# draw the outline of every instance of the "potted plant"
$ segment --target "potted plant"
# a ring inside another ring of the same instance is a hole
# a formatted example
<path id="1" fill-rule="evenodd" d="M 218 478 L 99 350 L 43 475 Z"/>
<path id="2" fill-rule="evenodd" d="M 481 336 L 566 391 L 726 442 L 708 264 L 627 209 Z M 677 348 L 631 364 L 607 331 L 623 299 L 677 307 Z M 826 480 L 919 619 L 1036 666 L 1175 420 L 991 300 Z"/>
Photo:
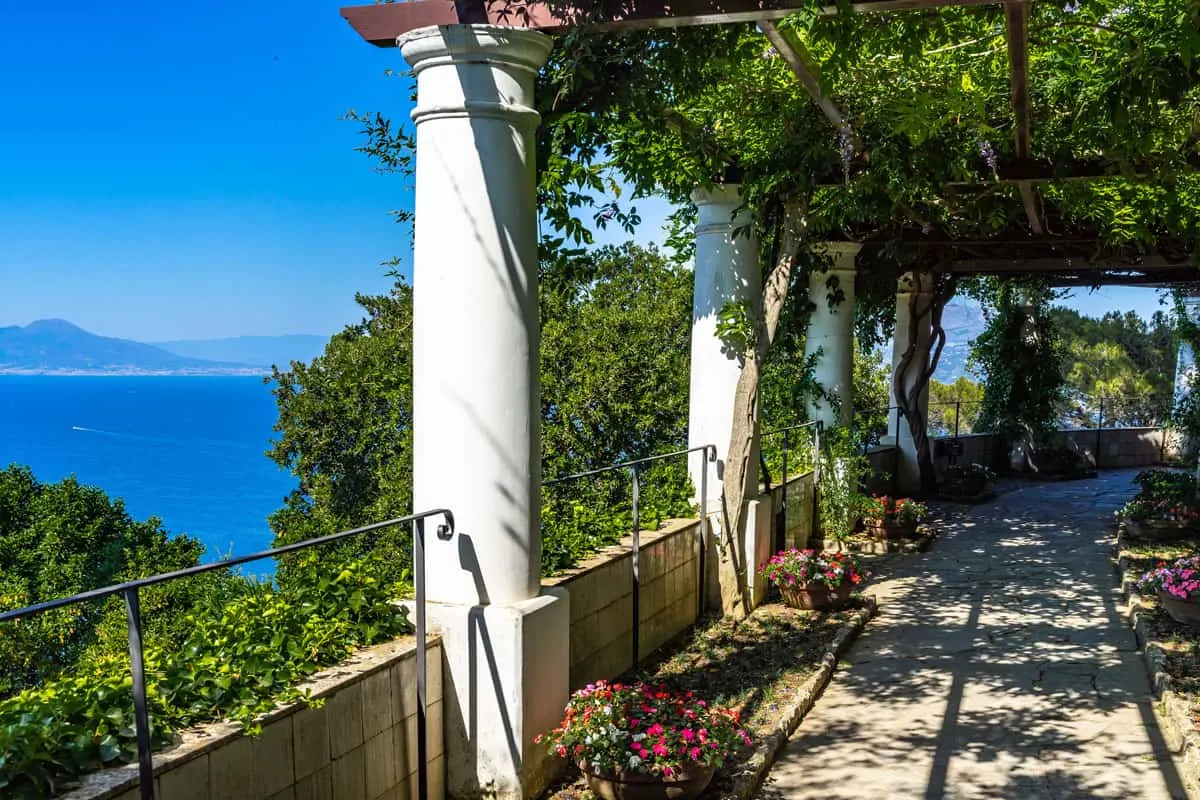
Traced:
<path id="1" fill-rule="evenodd" d="M 1156 541 L 1168 541 L 1175 540 L 1196 532 L 1200 518 L 1200 513 L 1194 505 L 1180 500 L 1137 497 L 1125 504 L 1118 513 L 1126 521 L 1126 530 L 1129 534 L 1145 540 Z"/>
<path id="2" fill-rule="evenodd" d="M 1180 559 L 1169 565 L 1162 561 L 1156 569 L 1144 574 L 1137 582 L 1137 589 L 1144 594 L 1156 594 L 1163 608 L 1171 618 L 1180 623 L 1191 626 L 1200 626 L 1200 556 Z"/>
<path id="3" fill-rule="evenodd" d="M 778 587 L 785 604 L 792 607 L 810 610 L 836 607 L 848 601 L 852 589 L 868 577 L 858 558 L 850 553 L 821 552 L 812 550 L 798 550 L 794 548 L 776 553 L 760 570 L 760 575 Z"/>
<path id="4" fill-rule="evenodd" d="M 915 538 L 917 524 L 928 515 L 928 511 L 925 505 L 908 498 L 894 498 L 887 496 L 874 496 L 865 504 L 863 517 L 865 527 L 879 538 L 888 539 Z"/>
<path id="5" fill-rule="evenodd" d="M 714 706 L 690 693 L 671 692 L 664 687 L 599 681 L 572 694 L 560 725 L 548 734 L 535 738 L 536 743 L 546 742 L 556 755 L 575 760 L 594 794 L 605 800 L 682 800 L 697 797 L 707 786 L 717 769 L 751 743 L 749 736 L 740 724 L 737 711 Z"/>

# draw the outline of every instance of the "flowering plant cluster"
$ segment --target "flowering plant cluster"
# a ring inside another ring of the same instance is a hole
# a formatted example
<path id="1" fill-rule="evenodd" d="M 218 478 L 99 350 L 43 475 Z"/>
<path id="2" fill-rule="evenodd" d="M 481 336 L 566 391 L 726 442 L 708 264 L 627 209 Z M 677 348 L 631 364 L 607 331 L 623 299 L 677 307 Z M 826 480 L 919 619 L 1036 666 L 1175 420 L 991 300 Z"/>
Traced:
<path id="1" fill-rule="evenodd" d="M 1140 471 L 1133 481 L 1141 487 L 1138 497 L 1149 499 L 1173 499 L 1191 503 L 1196 497 L 1197 482 L 1194 473 L 1159 469 Z"/>
<path id="2" fill-rule="evenodd" d="M 780 587 L 798 587 L 814 584 L 827 586 L 833 590 L 845 584 L 859 585 L 868 575 L 858 558 L 849 553 L 820 552 L 812 550 L 798 550 L 793 548 L 776 554 L 764 565 L 759 573 L 766 579 Z"/>
<path id="3" fill-rule="evenodd" d="M 1137 589 L 1144 594 L 1165 593 L 1180 599 L 1187 600 L 1200 595 L 1200 556 L 1178 559 L 1169 565 L 1161 561 L 1156 568 L 1144 574 L 1137 582 Z"/>
<path id="4" fill-rule="evenodd" d="M 1125 518 L 1132 520 L 1156 520 L 1195 526 L 1200 522 L 1200 511 L 1193 505 L 1179 500 L 1138 497 L 1126 503 L 1118 513 Z"/>
<path id="5" fill-rule="evenodd" d="M 918 522 L 925 518 L 928 513 L 927 507 L 923 504 L 908 498 L 893 498 L 889 496 L 873 496 L 866 501 L 864 508 L 864 517 L 867 521 L 882 524 L 890 523 L 911 524 Z"/>
<path id="6" fill-rule="evenodd" d="M 613 683 L 598 681 L 574 693 L 567 706 L 564 719 L 556 729 L 535 739 L 537 743 L 546 742 L 558 756 L 586 763 L 592 771 L 611 774 L 633 772 L 670 778 L 679 776 L 690 767 L 720 767 L 728 759 L 750 744 L 750 737 L 742 727 L 736 711 L 711 705 L 689 693 L 671 692 L 661 686 Z"/>

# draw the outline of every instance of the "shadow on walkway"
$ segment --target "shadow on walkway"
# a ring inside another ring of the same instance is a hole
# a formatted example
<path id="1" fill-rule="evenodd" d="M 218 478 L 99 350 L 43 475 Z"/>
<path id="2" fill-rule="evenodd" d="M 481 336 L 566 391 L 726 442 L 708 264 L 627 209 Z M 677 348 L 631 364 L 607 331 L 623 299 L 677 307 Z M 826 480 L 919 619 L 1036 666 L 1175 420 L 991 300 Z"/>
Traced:
<path id="1" fill-rule="evenodd" d="M 1186 794 L 1154 718 L 1148 681 L 1133 636 L 1118 615 L 1110 559 L 1112 514 L 1134 490 L 1129 470 L 1082 482 L 1025 485 L 983 506 L 943 508 L 943 537 L 928 554 L 891 561 L 888 579 L 873 588 L 883 606 L 879 617 L 849 652 L 833 683 L 794 736 L 758 797 L 795 798 L 1184 798 Z"/>

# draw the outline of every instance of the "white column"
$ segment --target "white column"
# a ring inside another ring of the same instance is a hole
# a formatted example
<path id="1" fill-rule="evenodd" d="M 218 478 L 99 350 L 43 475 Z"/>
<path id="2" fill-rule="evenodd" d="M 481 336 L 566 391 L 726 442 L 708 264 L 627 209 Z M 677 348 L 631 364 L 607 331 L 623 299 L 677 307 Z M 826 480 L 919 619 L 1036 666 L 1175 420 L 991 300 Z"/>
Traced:
<path id="1" fill-rule="evenodd" d="M 1177 406 L 1186 395 L 1197 390 L 1197 371 L 1196 354 L 1190 341 L 1182 338 L 1178 344 L 1176 369 L 1174 387 L 1174 402 Z M 1188 320 L 1194 324 L 1200 323 L 1200 297 L 1188 297 L 1183 300 L 1184 312 Z M 1189 457 L 1195 453 L 1197 442 L 1189 438 L 1179 437 L 1172 444 L 1177 447 L 1181 456 Z M 1198 479 L 1200 479 L 1200 465 L 1198 465 Z M 1165 429 L 1162 436 L 1168 436 Z"/>
<path id="2" fill-rule="evenodd" d="M 748 210 L 737 211 L 742 202 L 738 186 L 729 185 L 694 192 L 692 198 L 698 209 L 691 350 L 688 448 L 710 444 L 717 445 L 717 462 L 703 461 L 701 454 L 690 458 L 690 472 L 697 498 L 711 513 L 719 510 L 725 459 L 731 436 L 735 389 L 741 370 L 739 355 L 726 345 L 717 334 L 718 317 L 727 303 L 748 303 L 753 310 L 761 306 L 761 271 L 758 242 L 752 227 L 752 216 Z M 699 498 L 705 469 L 707 473 L 708 498 Z M 733 232 L 745 228 L 736 238 Z"/>
<path id="3" fill-rule="evenodd" d="M 814 270 L 810 276 L 809 301 L 815 305 L 807 330 L 805 350 L 806 358 L 821 351 L 816 363 L 815 377 L 818 384 L 837 399 L 837 408 L 822 400 L 812 401 L 808 408 L 809 418 L 822 420 L 827 427 L 851 423 L 853 415 L 853 327 L 855 304 L 855 259 L 862 245 L 851 242 L 828 242 L 825 247 L 834 260 L 832 267 L 826 271 Z M 830 307 L 830 298 L 836 296 L 841 291 L 841 300 Z"/>
<path id="4" fill-rule="evenodd" d="M 551 39 L 537 32 L 494 26 L 458 25 L 420 29 L 399 37 L 398 44 L 417 79 L 415 206 L 413 408 L 414 511 L 442 507 L 453 510 L 458 528 L 453 540 L 441 541 L 430 531 L 426 538 L 430 627 L 443 635 L 446 652 L 446 744 L 447 792 L 454 797 L 523 798 L 543 785 L 544 748 L 532 744 L 533 736 L 556 725 L 567 696 L 569 660 L 569 613 L 565 593 L 540 594 L 540 492 L 537 252 L 533 134 L 539 117 L 532 106 L 535 77 L 550 51 Z"/>
<path id="5" fill-rule="evenodd" d="M 910 391 L 928 365 L 932 337 L 931 316 L 930 312 L 933 300 L 933 277 L 928 272 L 909 272 L 901 276 L 898 285 L 894 337 L 893 341 L 892 378 L 889 387 L 889 436 L 899 436 L 892 440 L 898 447 L 897 468 L 895 483 L 897 491 L 902 494 L 910 494 L 921 490 L 921 478 L 916 448 L 907 419 L 899 418 L 894 377 L 901 366 L 902 357 L 911 345 L 915 345 L 914 356 L 902 378 L 903 391 Z M 918 398 L 917 411 L 924 419 L 928 419 L 928 386 L 926 385 Z M 914 315 L 918 320 L 915 331 L 913 325 Z"/>

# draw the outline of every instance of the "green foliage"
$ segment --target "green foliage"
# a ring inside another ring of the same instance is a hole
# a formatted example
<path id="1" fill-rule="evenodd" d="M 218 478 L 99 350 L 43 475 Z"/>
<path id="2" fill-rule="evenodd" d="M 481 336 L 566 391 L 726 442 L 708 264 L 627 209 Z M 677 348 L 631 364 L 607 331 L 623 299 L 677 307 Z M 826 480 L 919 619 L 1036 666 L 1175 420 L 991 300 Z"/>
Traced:
<path id="1" fill-rule="evenodd" d="M 132 520 L 120 500 L 113 501 L 100 489 L 79 484 L 73 477 L 50 485 L 37 481 L 30 469 L 13 465 L 0 471 L 0 608 L 13 609 L 160 572 L 196 565 L 204 547 L 188 536 L 170 536 L 155 517 L 143 522 Z M 83 659 L 126 651 L 124 608 L 119 598 L 39 615 L 34 618 L 0 626 L 0 699 L 76 667 Z M 176 643 L 187 632 L 184 616 L 207 596 L 230 588 L 217 576 L 186 584 L 154 587 L 143 596 L 147 635 Z"/>
<path id="2" fill-rule="evenodd" d="M 300 679 L 345 658 L 355 648 L 384 641 L 408 630 L 405 616 L 393 603 L 386 565 L 377 559 L 339 563 L 325 552 L 306 555 L 312 569 L 295 569 L 291 585 L 279 591 L 265 584 L 252 587 L 227 603 L 214 596 L 212 605 L 185 615 L 188 632 L 179 642 L 149 639 L 145 651 L 148 702 L 155 745 L 165 745 L 174 730 L 215 719 L 231 719 L 252 728 L 256 717 L 279 703 L 303 699 L 294 684 Z M 104 654 L 85 661 L 60 677 L 0 701 L 0 796 L 17 799 L 49 797 L 67 780 L 91 770 L 136 760 L 136 736 L 133 722 L 128 657 Z"/>
<path id="3" fill-rule="evenodd" d="M 959 376 L 953 383 L 945 384 L 935 379 L 930 380 L 929 387 L 928 425 L 931 436 L 953 435 L 956 431 L 962 435 L 971 434 L 977 430 L 977 421 L 984 394 L 984 386 L 964 376 Z"/>
<path id="4" fill-rule="evenodd" d="M 1066 390 L 1065 421 L 1069 426 L 1088 427 L 1096 425 L 1100 412 L 1100 399 L 1104 401 L 1105 426 L 1137 426 L 1159 424 L 1166 416 L 1171 404 L 1175 363 L 1175 338 L 1168 315 L 1158 311 L 1148 324 L 1133 312 L 1109 312 L 1099 319 L 1085 317 L 1072 310 L 1056 307 L 1050 310 L 1051 323 L 1064 345 Z"/>
<path id="5" fill-rule="evenodd" d="M 836 428 L 823 433 L 820 474 L 820 488 L 818 492 L 818 516 L 824 539 L 845 540 L 851 535 L 868 500 L 861 490 L 871 472 L 869 460 L 856 445 L 850 429 Z"/>
<path id="6" fill-rule="evenodd" d="M 267 456 L 296 476 L 299 486 L 270 520 L 278 544 L 290 543 L 410 514 L 412 486 L 411 448 L 412 434 L 412 289 L 399 280 L 388 295 L 356 297 L 366 316 L 333 337 L 321 355 L 308 364 L 294 361 L 287 370 L 275 369 L 272 376 L 277 407 L 276 438 Z M 411 581 L 411 534 L 405 525 L 382 532 L 373 551 L 387 562 L 392 582 Z M 359 537 L 333 550 L 344 558 L 363 554 L 364 541 Z M 279 579 L 288 580 L 292 563 L 286 559 L 280 568 Z"/>
<path id="7" fill-rule="evenodd" d="M 692 274 L 655 251 L 630 244 L 571 254 L 543 264 L 541 290 L 542 340 L 541 345 L 543 474 L 549 479 L 686 448 L 687 436 L 692 290 Z M 544 487 L 542 517 L 542 569 L 548 573 L 573 565 L 579 558 L 630 533 L 632 498 L 630 473 L 624 470 Z M 655 462 L 641 471 L 640 521 L 642 529 L 654 529 L 663 519 L 690 515 L 692 493 L 684 457 L 667 462 Z"/>
<path id="8" fill-rule="evenodd" d="M 1008 280 L 994 282 L 993 308 L 984 310 L 988 317 L 988 326 L 971 346 L 971 363 L 987 378 L 977 429 L 998 433 L 1010 442 L 1029 440 L 1037 446 L 1048 443 L 1056 427 L 1057 411 L 1063 395 L 1064 383 L 1062 349 L 1050 319 L 1049 312 L 1053 291 L 1033 281 L 1020 283 Z"/>

